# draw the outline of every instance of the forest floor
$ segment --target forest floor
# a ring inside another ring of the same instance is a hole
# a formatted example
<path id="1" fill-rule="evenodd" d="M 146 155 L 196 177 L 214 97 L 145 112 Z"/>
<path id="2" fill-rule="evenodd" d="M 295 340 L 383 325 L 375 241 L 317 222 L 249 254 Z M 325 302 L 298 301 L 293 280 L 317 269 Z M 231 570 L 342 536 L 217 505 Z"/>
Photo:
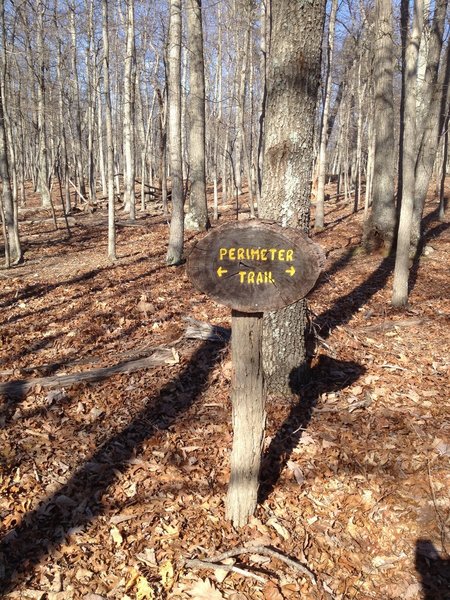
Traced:
<path id="1" fill-rule="evenodd" d="M 21 210 L 25 263 L 13 269 L 0 271 L 1 347 L 0 450 L 0 512 L 3 530 L 0 545 L 0 586 L 4 598 L 66 599 L 196 599 L 200 600 L 365 599 L 450 599 L 450 468 L 450 331 L 449 224 L 437 221 L 436 201 L 430 197 L 426 210 L 426 239 L 424 251 L 413 267 L 410 307 L 402 312 L 390 306 L 393 263 L 390 258 L 364 254 L 360 247 L 363 211 L 353 214 L 349 203 L 327 202 L 327 229 L 314 237 L 326 251 L 328 264 L 309 300 L 313 330 L 318 336 L 310 377 L 298 399 L 269 399 L 260 504 L 249 524 L 236 532 L 225 519 L 224 508 L 232 437 L 230 395 L 231 364 L 227 340 L 207 341 L 186 338 L 187 316 L 213 325 L 230 327 L 230 311 L 193 289 L 182 267 L 164 266 L 168 226 L 157 207 L 139 215 L 134 227 L 120 220 L 117 237 L 119 259 L 112 265 L 107 260 L 106 212 L 76 214 L 70 240 L 49 221 L 42 222 L 43 211 Z M 218 569 L 205 571 L 183 563 L 187 559 L 203 559 L 250 544 L 275 549 L 311 570 L 312 577 L 277 559 L 254 551 L 228 561 L 256 579 Z M 71 383 L 63 376 L 90 372 L 96 380 Z M 130 364 L 151 357 L 156 361 L 135 365 L 135 372 L 116 373 L 112 367 L 133 370 Z M 220 222 L 235 219 L 233 206 L 224 206 Z M 187 250 L 203 234 L 187 234 Z"/>

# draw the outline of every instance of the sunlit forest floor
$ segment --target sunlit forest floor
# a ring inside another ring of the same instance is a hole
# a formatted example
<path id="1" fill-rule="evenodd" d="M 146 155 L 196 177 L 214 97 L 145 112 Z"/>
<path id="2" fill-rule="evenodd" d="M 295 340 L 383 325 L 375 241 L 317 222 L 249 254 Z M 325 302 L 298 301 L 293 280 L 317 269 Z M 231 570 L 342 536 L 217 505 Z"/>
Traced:
<path id="1" fill-rule="evenodd" d="M 449 561 L 450 539 L 449 256 L 449 223 L 437 221 L 437 202 L 431 194 L 426 209 L 426 237 L 422 254 L 412 267 L 410 306 L 403 312 L 390 307 L 393 259 L 360 250 L 362 211 L 352 215 L 353 204 L 330 200 L 326 208 L 327 229 L 314 237 L 327 252 L 326 268 L 310 298 L 311 333 L 317 336 L 311 371 L 299 398 L 289 400 L 269 399 L 260 502 L 254 519 L 238 532 L 223 518 L 232 438 L 230 396 L 232 367 L 226 338 L 208 341 L 186 338 L 187 318 L 229 328 L 231 312 L 193 289 L 182 267 L 164 266 L 168 228 L 159 206 L 151 205 L 132 227 L 119 214 L 117 263 L 107 262 L 106 210 L 75 213 L 69 240 L 63 227 L 56 231 L 46 211 L 21 210 L 25 264 L 0 273 L 1 347 L 0 452 L 0 511 L 3 531 L 0 546 L 0 587 L 4 598 L 71 599 L 203 599 L 207 600 L 354 599 L 450 599 Z M 277 559 L 253 553 L 232 559 L 247 575 L 257 575 L 265 581 L 221 570 L 202 570 L 183 564 L 184 559 L 204 559 L 249 543 L 272 548 L 304 565 L 314 574 L 315 581 Z M 233 205 L 221 207 L 221 223 L 236 218 Z M 90 372 L 91 380 L 74 382 L 64 376 Z M 187 234 L 188 250 L 201 234 Z"/>

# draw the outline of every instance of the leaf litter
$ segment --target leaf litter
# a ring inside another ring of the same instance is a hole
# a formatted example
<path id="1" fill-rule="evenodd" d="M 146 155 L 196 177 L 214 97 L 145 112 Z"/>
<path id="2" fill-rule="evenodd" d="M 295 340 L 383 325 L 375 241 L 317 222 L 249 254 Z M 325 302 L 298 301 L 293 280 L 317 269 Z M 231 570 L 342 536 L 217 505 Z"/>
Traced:
<path id="1" fill-rule="evenodd" d="M 382 256 L 367 256 L 359 251 L 362 214 L 351 215 L 348 204 L 329 204 L 329 229 L 314 237 L 329 254 L 325 272 L 309 299 L 313 329 L 318 334 L 310 378 L 299 399 L 270 399 L 262 476 L 262 500 L 249 524 L 236 532 L 225 519 L 224 502 L 227 487 L 232 436 L 229 393 L 232 370 L 227 342 L 186 339 L 186 317 L 229 328 L 230 312 L 193 289 L 182 268 L 164 267 L 167 227 L 161 216 L 140 214 L 137 228 L 118 228 L 118 261 L 110 265 L 105 256 L 105 219 L 78 214 L 72 237 L 40 227 L 32 225 L 23 230 L 26 263 L 10 271 L 1 271 L 1 382 L 73 374 L 117 364 L 128 355 L 138 359 L 151 348 L 168 348 L 173 358 L 164 364 L 53 390 L 37 385 L 12 396 L 4 392 L 0 413 L 0 507 L 2 522 L 0 549 L 0 583 L 5 598 L 162 599 L 248 600 L 309 599 L 408 599 L 449 597 L 448 567 L 450 503 L 449 436 L 449 280 L 448 275 L 449 231 L 433 219 L 434 203 L 427 204 L 427 240 L 435 251 L 413 267 L 415 281 L 406 313 L 391 308 L 392 263 Z M 263 583 L 223 569 L 204 571 L 183 567 L 185 559 L 202 559 L 257 542 L 309 567 L 317 585 L 275 557 L 241 556 L 230 563 L 262 577 Z M 232 207 L 223 207 L 223 220 L 232 219 Z M 187 249 L 201 235 L 188 233 Z"/>

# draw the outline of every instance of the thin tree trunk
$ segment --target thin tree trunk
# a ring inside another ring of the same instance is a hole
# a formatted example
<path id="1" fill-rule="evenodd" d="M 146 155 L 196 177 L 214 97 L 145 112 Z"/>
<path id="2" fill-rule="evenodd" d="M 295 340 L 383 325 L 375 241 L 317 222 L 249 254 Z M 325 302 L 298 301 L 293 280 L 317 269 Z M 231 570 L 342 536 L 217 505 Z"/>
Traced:
<path id="1" fill-rule="evenodd" d="M 75 105 L 75 126 L 74 147 L 76 171 L 78 186 L 83 197 L 87 196 L 85 187 L 82 150 L 83 149 L 82 132 L 81 99 L 80 101 L 80 87 L 78 71 L 78 62 L 77 58 L 78 44 L 75 19 L 76 6 L 69 4 L 70 16 L 70 30 L 72 46 L 71 51 L 72 77 L 71 76 L 72 85 L 73 101 Z"/>
<path id="2" fill-rule="evenodd" d="M 116 260 L 116 241 L 115 222 L 114 169 L 114 148 L 113 143 L 112 110 L 109 71 L 109 34 L 108 11 L 108 0 L 102 0 L 102 25 L 103 47 L 103 80 L 105 99 L 106 145 L 107 143 L 107 166 L 108 204 L 108 256 L 110 260 Z"/>
<path id="3" fill-rule="evenodd" d="M 445 122 L 444 127 L 444 131 L 442 165 L 442 169 L 440 181 L 439 186 L 439 220 L 444 222 L 446 209 L 445 200 L 445 182 L 446 178 L 447 164 L 449 153 L 448 154 L 449 136 L 450 115 L 448 112 Z"/>
<path id="4" fill-rule="evenodd" d="M 435 11 L 429 44 L 428 59 L 423 84 L 419 87 L 423 104 L 428 110 L 420 115 L 421 127 L 419 141 L 415 175 L 416 181 L 411 240 L 410 257 L 416 253 L 420 243 L 422 214 L 434 164 L 440 136 L 443 132 L 443 128 L 449 103 L 450 53 L 450 44 L 447 40 L 447 50 L 442 54 L 442 46 L 448 0 L 437 0 L 435 7 Z"/>
<path id="5" fill-rule="evenodd" d="M 183 260 L 184 232 L 184 205 L 182 171 L 181 101 L 181 35 L 182 31 L 181 8 L 181 0 L 170 0 L 170 15 L 168 49 L 169 72 L 168 85 L 169 99 L 168 103 L 169 111 L 169 130 L 170 166 L 172 185 L 172 212 L 170 226 L 169 241 L 165 264 L 172 265 L 179 265 Z"/>
<path id="6" fill-rule="evenodd" d="M 189 147 L 190 177 L 191 183 L 190 187 L 189 208 L 185 221 L 187 229 L 200 231 L 209 228 L 206 189 L 205 125 L 205 87 L 203 41 L 202 12 L 201 0 L 187 0 L 187 19 L 189 39 L 189 53 L 190 77 L 189 81 L 190 93 L 189 99 L 190 113 Z"/>
<path id="7" fill-rule="evenodd" d="M 47 135 L 46 130 L 45 99 L 45 65 L 44 42 L 44 28 L 43 19 L 45 8 L 43 0 L 38 0 L 37 7 L 37 29 L 36 33 L 37 37 L 38 69 L 38 88 L 37 99 L 38 121 L 39 153 L 39 189 L 42 200 L 42 205 L 46 207 L 50 206 L 48 163 Z"/>
<path id="8" fill-rule="evenodd" d="M 127 0 L 126 43 L 126 50 L 124 80 L 124 100 L 123 121 L 124 143 L 124 208 L 129 214 L 131 221 L 135 220 L 136 213 L 135 186 L 135 117 L 134 119 L 135 109 L 136 71 L 135 36 L 134 13 L 134 0 Z"/>
<path id="9" fill-rule="evenodd" d="M 324 227 L 324 209 L 325 183 L 327 159 L 326 151 L 328 138 L 327 134 L 328 130 L 328 119 L 331 96 L 331 84 L 332 82 L 331 73 L 334 45 L 334 38 L 337 8 L 337 0 L 332 0 L 328 37 L 327 65 L 325 78 L 324 93 L 324 101 L 322 117 L 322 122 L 320 142 L 320 147 L 318 159 L 318 175 L 315 220 L 314 226 L 317 231 Z"/>

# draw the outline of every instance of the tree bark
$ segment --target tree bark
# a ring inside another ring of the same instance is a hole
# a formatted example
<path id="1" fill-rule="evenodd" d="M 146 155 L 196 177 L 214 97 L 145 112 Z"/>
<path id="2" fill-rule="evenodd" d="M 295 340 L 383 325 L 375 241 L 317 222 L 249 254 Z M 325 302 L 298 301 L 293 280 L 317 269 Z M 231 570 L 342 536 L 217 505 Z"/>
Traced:
<path id="1" fill-rule="evenodd" d="M 328 137 L 328 119 L 331 96 L 331 69 L 333 57 L 335 24 L 336 24 L 337 0 L 332 0 L 328 37 L 327 66 L 325 80 L 324 100 L 319 154 L 318 159 L 318 175 L 316 205 L 314 226 L 316 230 L 324 228 L 324 207 L 325 185 L 327 158 L 326 153 Z"/>
<path id="2" fill-rule="evenodd" d="M 168 89 L 169 99 L 168 103 L 169 129 L 170 163 L 172 186 L 172 212 L 170 225 L 169 242 L 166 258 L 166 265 L 179 265 L 183 260 L 184 232 L 184 205 L 182 171 L 181 109 L 181 35 L 182 31 L 181 0 L 170 0 L 170 15 L 168 49 Z"/>
<path id="3" fill-rule="evenodd" d="M 405 306 L 408 301 L 409 256 L 415 187 L 416 131 L 416 118 L 417 114 L 416 103 L 417 98 L 416 93 L 418 59 L 420 42 L 423 25 L 423 15 L 424 5 L 423 0 L 415 0 L 413 23 L 405 54 L 405 74 L 403 78 L 405 87 L 404 94 L 404 105 L 403 126 L 404 138 L 402 146 L 403 151 L 402 164 L 402 200 L 398 232 L 394 273 L 392 304 L 396 306 Z"/>
<path id="4" fill-rule="evenodd" d="M 393 43 L 392 10 L 391 0 L 376 0 L 376 37 L 374 70 L 375 90 L 374 116 L 375 144 L 373 185 L 372 193 L 373 199 L 371 213 L 365 225 L 364 238 L 364 244 L 367 249 L 372 250 L 382 246 L 386 254 L 391 251 L 394 239 L 396 220 L 394 197 L 395 175 L 395 158 L 393 87 Z"/>
<path id="5" fill-rule="evenodd" d="M 260 217 L 275 220 L 283 226 L 297 227 L 307 232 L 309 227 L 313 140 L 318 87 L 320 76 L 322 37 L 325 13 L 325 0 L 320 0 L 310 3 L 280 0 L 272 6 L 272 30 L 267 89 L 267 100 L 265 126 L 265 148 L 263 186 L 260 211 Z M 305 329 L 306 325 L 306 301 L 301 301 L 278 312 L 265 314 L 263 349 L 264 369 L 269 392 L 289 396 L 298 388 L 300 379 L 306 365 Z"/>
<path id="6" fill-rule="evenodd" d="M 106 170 L 107 174 L 108 200 L 108 256 L 110 260 L 116 260 L 116 243 L 115 220 L 114 172 L 114 150 L 113 139 L 112 116 L 112 108 L 110 84 L 109 69 L 109 33 L 108 10 L 108 0 L 102 0 L 102 12 L 103 60 L 103 80 L 105 99 L 106 144 L 107 146 L 107 166 Z"/>
<path id="7" fill-rule="evenodd" d="M 8 268 L 12 265 L 20 263 L 23 257 L 21 247 L 18 225 L 17 212 L 12 191 L 11 176 L 8 154 L 8 138 L 6 128 L 5 111 L 6 70 L 7 66 L 6 45 L 5 11 L 4 0 L 0 0 L 1 25 L 2 29 L 2 50 L 0 92 L 0 177 L 2 184 L 2 217 L 5 247 L 5 266 Z"/>
<path id="8" fill-rule="evenodd" d="M 421 224 L 424 205 L 430 182 L 440 136 L 443 132 L 443 128 L 449 104 L 450 52 L 450 45 L 448 41 L 446 51 L 442 54 L 442 46 L 448 0 L 440 0 L 436 3 L 429 47 L 425 77 L 420 89 L 422 104 L 429 109 L 423 111 L 420 116 L 421 130 L 416 161 L 415 182 L 415 194 L 411 235 L 411 241 L 410 256 L 414 256 L 418 249 L 421 237 Z"/>
<path id="9" fill-rule="evenodd" d="M 190 123 L 189 138 L 190 184 L 189 208 L 185 221 L 187 229 L 200 231 L 205 230 L 210 226 L 208 215 L 206 189 L 205 129 L 205 87 L 203 41 L 202 12 L 201 0 L 187 0 L 187 19 L 189 39 L 189 72 L 190 76 L 189 83 L 190 88 L 189 103 Z"/>
<path id="10" fill-rule="evenodd" d="M 39 189 L 42 200 L 42 205 L 46 207 L 50 206 L 49 178 L 48 169 L 48 156 L 45 105 L 45 95 L 46 91 L 45 74 L 44 34 L 44 25 L 43 20 L 45 8 L 43 0 L 39 0 L 36 7 L 37 13 L 37 28 L 36 33 L 37 37 L 38 81 L 37 108 L 38 112 L 39 161 Z"/>
<path id="11" fill-rule="evenodd" d="M 124 185 L 125 189 L 124 200 L 124 208 L 129 214 L 131 220 L 135 220 L 136 213 L 135 184 L 135 107 L 136 73 L 135 31 L 134 18 L 134 0 L 127 0 L 127 16 L 126 27 L 127 31 L 126 44 L 125 70 L 124 75 L 124 103 L 123 120 L 124 142 Z"/>

